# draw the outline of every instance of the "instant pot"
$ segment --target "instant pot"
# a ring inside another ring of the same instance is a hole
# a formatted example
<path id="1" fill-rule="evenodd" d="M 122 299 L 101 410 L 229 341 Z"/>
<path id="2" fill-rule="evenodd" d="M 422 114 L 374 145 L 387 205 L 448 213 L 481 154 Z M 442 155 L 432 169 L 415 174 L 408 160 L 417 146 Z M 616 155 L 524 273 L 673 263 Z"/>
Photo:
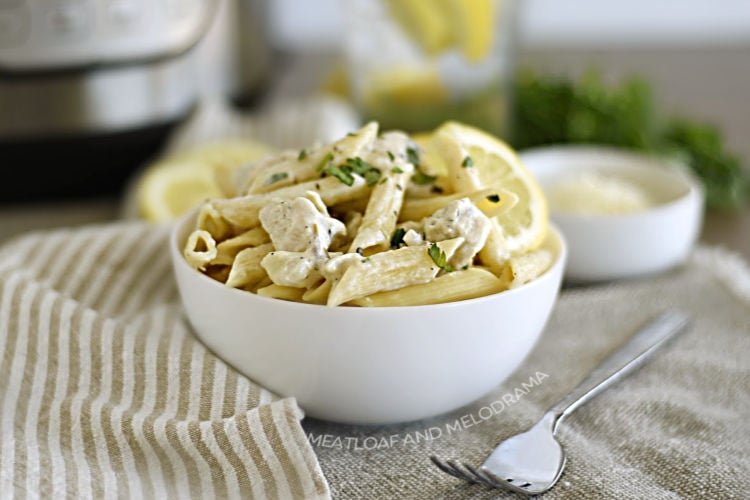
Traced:
<path id="1" fill-rule="evenodd" d="M 237 30 L 229 30 L 228 25 L 237 14 L 248 23 L 260 14 L 248 11 L 259 2 L 208 0 L 0 0 L 0 168 L 5 180 L 0 183 L 0 201 L 23 200 L 33 198 L 112 193 L 121 187 L 124 180 L 139 164 L 156 152 L 174 126 L 189 114 L 200 94 L 200 83 L 220 72 L 210 61 L 227 58 L 226 48 L 237 40 Z M 223 37 L 223 43 L 204 41 L 222 11 L 225 25 L 217 27 L 215 37 Z M 201 43 L 210 43 L 211 48 L 201 56 Z"/>

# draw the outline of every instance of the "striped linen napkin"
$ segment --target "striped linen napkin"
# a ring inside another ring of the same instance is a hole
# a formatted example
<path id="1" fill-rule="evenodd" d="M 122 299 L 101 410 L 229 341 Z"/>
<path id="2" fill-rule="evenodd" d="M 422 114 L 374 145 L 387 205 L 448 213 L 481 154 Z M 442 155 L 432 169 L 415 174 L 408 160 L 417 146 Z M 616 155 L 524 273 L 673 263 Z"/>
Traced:
<path id="1" fill-rule="evenodd" d="M 118 224 L 32 234 L 13 241 L 0 251 L 0 497 L 35 498 L 330 498 L 329 488 L 299 422 L 303 415 L 293 398 L 280 399 L 223 363 L 194 338 L 182 316 L 167 252 L 168 228 L 135 223 Z"/>

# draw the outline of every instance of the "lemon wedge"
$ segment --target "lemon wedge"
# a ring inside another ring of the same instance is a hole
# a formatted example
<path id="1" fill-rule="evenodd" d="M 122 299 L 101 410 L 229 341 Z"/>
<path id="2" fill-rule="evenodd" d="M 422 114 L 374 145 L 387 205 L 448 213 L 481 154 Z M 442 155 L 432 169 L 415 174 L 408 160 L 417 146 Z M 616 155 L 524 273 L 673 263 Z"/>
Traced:
<path id="1" fill-rule="evenodd" d="M 187 212 L 192 207 L 208 198 L 220 196 L 221 192 L 214 181 L 213 172 L 201 162 L 193 162 L 183 161 L 179 162 L 158 164 L 145 174 L 138 190 L 138 204 L 140 213 L 146 220 L 154 222 L 163 222 L 172 220 Z"/>
<path id="2" fill-rule="evenodd" d="M 244 164 L 256 160 L 271 151 L 269 147 L 256 142 L 241 140 L 228 140 L 195 147 L 179 152 L 152 165 L 146 170 L 136 186 L 136 198 L 139 214 L 145 219 L 152 222 L 164 222 L 176 219 L 207 198 L 225 196 L 231 188 L 228 184 L 234 171 Z"/>
<path id="3" fill-rule="evenodd" d="M 457 47 L 469 62 L 478 62 L 482 60 L 490 53 L 494 40 L 494 30 L 496 11 L 496 0 L 387 0 L 389 11 L 394 20 L 409 37 L 428 55 L 435 55 L 445 50 Z"/>
<path id="4" fill-rule="evenodd" d="M 431 146 L 440 151 L 444 161 L 475 169 L 474 185 L 462 187 L 471 189 L 491 187 L 499 187 L 517 196 L 517 202 L 510 210 L 493 218 L 502 230 L 506 251 L 512 256 L 522 254 L 538 248 L 544 241 L 548 226 L 548 212 L 546 199 L 536 179 L 520 160 L 513 150 L 502 141 L 476 128 L 455 122 L 447 122 L 433 133 Z"/>
<path id="5" fill-rule="evenodd" d="M 478 62 L 482 60 L 490 53 L 494 41 L 495 9 L 495 0 L 437 0 L 444 5 L 440 11 L 447 15 L 453 29 L 455 42 L 466 59 L 471 62 Z"/>
<path id="6" fill-rule="evenodd" d="M 451 25 L 452 21 L 444 9 L 439 0 L 387 0 L 389 12 L 399 26 L 428 54 L 433 55 L 453 45 L 453 30 Z"/>

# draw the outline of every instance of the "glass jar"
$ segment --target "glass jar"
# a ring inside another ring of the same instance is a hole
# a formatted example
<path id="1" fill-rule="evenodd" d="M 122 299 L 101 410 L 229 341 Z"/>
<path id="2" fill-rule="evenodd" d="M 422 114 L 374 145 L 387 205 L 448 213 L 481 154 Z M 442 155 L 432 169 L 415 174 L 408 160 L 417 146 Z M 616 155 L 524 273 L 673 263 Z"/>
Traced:
<path id="1" fill-rule="evenodd" d="M 352 98 L 364 118 L 379 121 L 383 129 L 397 128 L 411 132 L 428 131 L 448 120 L 455 120 L 474 125 L 500 137 L 507 137 L 510 115 L 510 86 L 513 68 L 516 10 L 515 0 L 346 0 L 345 5 L 347 26 L 346 61 Z"/>

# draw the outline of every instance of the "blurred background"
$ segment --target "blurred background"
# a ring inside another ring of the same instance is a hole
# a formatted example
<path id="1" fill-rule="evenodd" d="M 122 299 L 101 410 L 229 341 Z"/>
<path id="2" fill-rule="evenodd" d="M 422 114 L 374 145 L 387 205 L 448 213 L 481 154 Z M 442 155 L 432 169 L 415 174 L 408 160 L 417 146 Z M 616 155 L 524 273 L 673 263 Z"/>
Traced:
<path id="1" fill-rule="evenodd" d="M 315 0 L 61 0 L 54 2 L 0 0 L 0 165 L 5 176 L 0 188 L 0 239 L 35 228 L 108 220 L 139 213 L 126 205 L 140 182 L 140 172 L 160 156 L 178 131 L 209 103 L 227 102 L 251 121 L 245 129 L 261 142 L 275 142 L 261 118 L 287 105 L 329 95 L 320 113 L 359 120 L 374 117 L 390 126 L 421 130 L 447 118 L 460 118 L 491 130 L 518 148 L 561 142 L 605 143 L 678 157 L 690 165 L 707 183 L 710 207 L 703 239 L 721 242 L 750 253 L 750 219 L 747 206 L 750 141 L 750 2 L 739 0 L 633 0 L 625 2 L 530 0 Z M 275 120 L 276 129 L 299 120 L 292 116 Z"/>

